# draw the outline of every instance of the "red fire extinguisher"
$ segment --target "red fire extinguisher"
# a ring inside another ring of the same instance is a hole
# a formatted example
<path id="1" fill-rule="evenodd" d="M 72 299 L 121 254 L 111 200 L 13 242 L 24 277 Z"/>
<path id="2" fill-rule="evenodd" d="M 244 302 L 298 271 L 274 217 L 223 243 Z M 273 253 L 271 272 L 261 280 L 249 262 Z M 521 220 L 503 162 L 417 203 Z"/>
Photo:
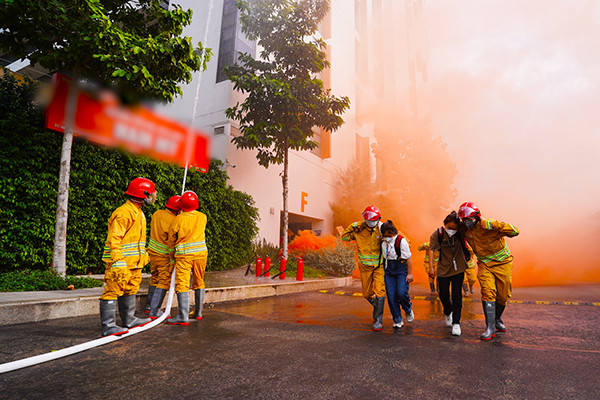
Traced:
<path id="1" fill-rule="evenodd" d="M 297 266 L 297 271 L 296 280 L 298 281 L 302 281 L 303 279 L 303 271 L 304 263 L 301 257 L 298 257 Z"/>
<path id="2" fill-rule="evenodd" d="M 262 259 L 259 255 L 256 259 L 256 277 L 259 277 L 262 273 Z"/>

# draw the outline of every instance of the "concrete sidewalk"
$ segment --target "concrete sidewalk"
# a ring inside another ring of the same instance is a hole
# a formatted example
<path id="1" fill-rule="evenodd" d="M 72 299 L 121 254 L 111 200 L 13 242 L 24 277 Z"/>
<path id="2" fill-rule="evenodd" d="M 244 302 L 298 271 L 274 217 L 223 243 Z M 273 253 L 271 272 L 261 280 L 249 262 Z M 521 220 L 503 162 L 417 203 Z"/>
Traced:
<path id="1" fill-rule="evenodd" d="M 27 322 L 34 322 L 52 319 L 99 314 L 99 297 L 103 291 L 102 287 L 85 289 L 29 292 L 0 292 L 0 325 L 8 325 Z M 350 286 L 352 282 L 352 277 L 336 278 L 305 279 L 301 282 L 289 277 L 284 280 L 277 278 L 264 277 L 258 278 L 252 275 L 245 276 L 246 267 L 228 271 L 211 271 L 206 273 L 205 279 L 206 287 L 205 304 L 265 297 L 346 286 Z M 144 274 L 140 290 L 137 295 L 137 309 L 141 310 L 144 306 L 146 301 L 149 278 L 149 274 Z M 190 297 L 192 305 L 194 298 L 192 291 Z M 176 296 L 172 306 L 177 307 Z M 102 278 L 102 275 L 94 277 Z"/>

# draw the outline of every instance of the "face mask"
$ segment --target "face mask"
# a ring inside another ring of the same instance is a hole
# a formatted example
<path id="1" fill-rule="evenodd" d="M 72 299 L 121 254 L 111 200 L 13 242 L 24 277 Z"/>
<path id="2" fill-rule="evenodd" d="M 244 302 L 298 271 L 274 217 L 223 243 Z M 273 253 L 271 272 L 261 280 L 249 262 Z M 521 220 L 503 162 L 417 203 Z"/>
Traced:
<path id="1" fill-rule="evenodd" d="M 392 242 L 394 238 L 392 237 L 383 237 L 382 239 L 388 243 L 391 243 Z"/>
<path id="2" fill-rule="evenodd" d="M 468 228 L 466 229 L 473 229 L 471 228 L 475 227 L 477 221 L 474 219 L 467 219 L 463 220 L 464 225 Z"/>
<path id="3" fill-rule="evenodd" d="M 377 226 L 378 221 L 365 220 L 366 225 L 370 228 L 375 228 L 373 227 Z"/>
<path id="4" fill-rule="evenodd" d="M 451 237 L 455 234 L 456 234 L 457 230 L 447 229 L 445 228 L 446 233 Z"/>

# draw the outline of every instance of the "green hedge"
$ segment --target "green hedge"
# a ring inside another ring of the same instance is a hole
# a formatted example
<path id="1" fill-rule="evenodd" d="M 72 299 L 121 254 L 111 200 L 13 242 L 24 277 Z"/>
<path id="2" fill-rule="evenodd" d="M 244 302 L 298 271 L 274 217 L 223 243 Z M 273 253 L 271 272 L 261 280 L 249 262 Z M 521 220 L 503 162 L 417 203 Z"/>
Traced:
<path id="1" fill-rule="evenodd" d="M 0 271 L 26 268 L 47 269 L 52 259 L 58 178 L 62 134 L 43 130 L 43 113 L 33 106 L 34 90 L 32 83 L 19 84 L 6 73 L 0 80 L 0 248 Z M 129 154 L 125 152 L 92 145 L 83 140 L 75 139 L 72 150 L 67 237 L 67 274 L 101 272 L 104 266 L 101 255 L 107 232 L 107 221 L 113 211 L 125 201 L 124 192 L 130 180 L 139 176 L 147 177 L 155 183 L 158 195 L 156 204 L 144 208 L 149 228 L 151 215 L 163 206 L 170 196 L 180 193 L 184 170 L 179 166 Z M 207 215 L 207 244 L 209 250 L 208 271 L 239 267 L 250 257 L 252 241 L 257 233 L 258 212 L 251 197 L 227 185 L 228 177 L 220 161 L 212 161 L 207 174 L 192 170 L 188 171 L 186 190 L 195 190 L 199 197 L 200 210 Z"/>

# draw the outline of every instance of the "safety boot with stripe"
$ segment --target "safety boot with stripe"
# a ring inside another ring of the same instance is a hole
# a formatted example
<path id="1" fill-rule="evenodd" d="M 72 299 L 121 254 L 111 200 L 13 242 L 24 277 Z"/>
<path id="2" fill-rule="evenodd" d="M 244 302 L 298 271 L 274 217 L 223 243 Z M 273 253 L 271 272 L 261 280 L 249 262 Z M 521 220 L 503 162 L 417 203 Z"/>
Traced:
<path id="1" fill-rule="evenodd" d="M 507 305 L 500 305 L 500 304 L 496 302 L 495 305 L 496 308 L 495 313 L 495 327 L 496 331 L 500 332 L 504 332 L 506 331 L 506 327 L 501 318 L 501 316 L 503 313 L 506 306 Z"/>
<path id="2" fill-rule="evenodd" d="M 189 292 L 185 291 L 187 292 L 177 293 L 178 305 L 179 312 L 178 312 L 177 316 L 170 318 L 166 318 L 166 323 L 170 325 L 189 325 Z"/>
<path id="3" fill-rule="evenodd" d="M 135 327 L 144 325 L 152 321 L 150 318 L 142 318 L 142 319 L 135 317 L 136 295 L 128 295 L 126 296 L 122 296 L 118 298 L 118 303 L 119 313 L 124 326 L 131 329 Z"/>
<path id="4" fill-rule="evenodd" d="M 117 300 L 100 300 L 100 313 L 102 329 L 102 336 L 120 335 L 128 332 L 128 329 L 120 327 L 115 324 L 116 308 Z"/>
<path id="5" fill-rule="evenodd" d="M 160 309 L 162 305 L 165 296 L 167 292 L 167 289 L 157 288 L 155 290 L 151 301 L 151 305 L 149 315 L 149 319 L 156 319 L 160 317 L 163 313 Z"/>
<path id="6" fill-rule="evenodd" d="M 373 331 L 379 331 L 383 329 L 382 318 L 383 320 L 383 315 L 385 304 L 385 297 L 376 297 L 376 316 L 375 321 L 372 327 Z"/>
<path id="7" fill-rule="evenodd" d="M 480 336 L 480 340 L 491 340 L 495 335 L 496 303 L 492 301 L 482 301 L 486 324 L 486 330 Z"/>
<path id="8" fill-rule="evenodd" d="M 204 302 L 205 290 L 204 288 L 200 289 L 196 289 L 195 292 L 195 314 L 194 312 L 193 317 L 197 320 L 201 320 L 202 318 L 203 302 Z"/>
<path id="9" fill-rule="evenodd" d="M 156 288 L 156 286 L 150 285 L 148 289 L 148 292 L 146 300 L 146 304 L 144 310 L 144 311 L 147 315 L 149 313 L 151 308 L 151 304 L 152 298 Z"/>

